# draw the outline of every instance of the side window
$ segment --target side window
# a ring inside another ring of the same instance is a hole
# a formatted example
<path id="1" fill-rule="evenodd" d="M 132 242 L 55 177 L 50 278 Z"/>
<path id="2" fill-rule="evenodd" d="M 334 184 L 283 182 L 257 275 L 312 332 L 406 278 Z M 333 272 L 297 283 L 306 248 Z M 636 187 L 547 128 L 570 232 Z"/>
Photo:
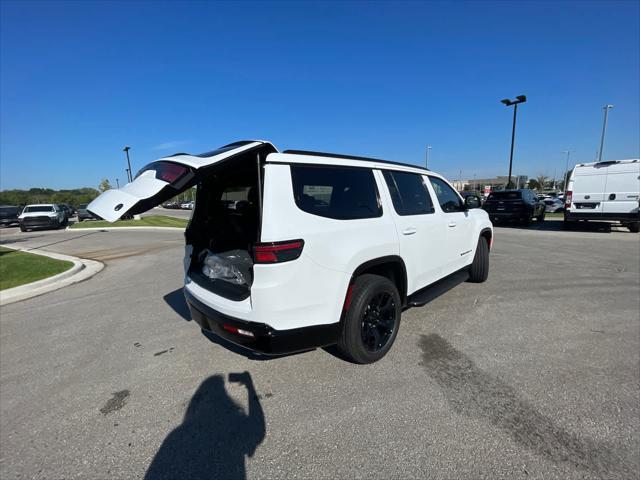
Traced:
<path id="1" fill-rule="evenodd" d="M 446 213 L 457 212 L 463 209 L 460 198 L 456 192 L 445 182 L 441 179 L 429 176 L 429 178 L 437 197 L 442 210 Z"/>
<path id="2" fill-rule="evenodd" d="M 372 169 L 323 166 L 291 165 L 291 169 L 294 197 L 296 204 L 301 210 L 316 215 L 341 220 L 370 218 L 382 216 L 382 210 L 379 203 L 377 190 Z"/>
<path id="3" fill-rule="evenodd" d="M 420 175 L 411 173 L 385 170 L 382 172 L 391 195 L 395 211 L 400 215 L 413 215 L 433 213 L 434 211 L 432 201 Z"/>

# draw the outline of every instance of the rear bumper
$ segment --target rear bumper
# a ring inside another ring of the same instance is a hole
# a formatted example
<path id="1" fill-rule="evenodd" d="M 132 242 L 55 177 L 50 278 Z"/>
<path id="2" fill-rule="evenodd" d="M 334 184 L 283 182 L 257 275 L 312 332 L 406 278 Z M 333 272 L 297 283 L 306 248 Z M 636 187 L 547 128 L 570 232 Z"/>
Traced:
<path id="1" fill-rule="evenodd" d="M 487 213 L 490 219 L 511 220 L 515 220 L 526 219 L 532 212 L 522 210 L 524 211 L 507 212 L 503 212 L 487 211 Z"/>
<path id="2" fill-rule="evenodd" d="M 10 218 L 3 218 L 1 219 L 0 220 L 0 225 L 5 225 L 18 224 L 19 222 L 17 218 L 12 219 Z"/>
<path id="3" fill-rule="evenodd" d="M 298 352 L 324 346 L 332 345 L 338 342 L 341 329 L 340 323 L 312 326 L 286 330 L 276 330 L 263 323 L 247 321 L 225 315 L 202 303 L 186 290 L 183 291 L 193 319 L 201 328 L 235 344 L 266 355 L 275 355 Z M 237 333 L 238 329 L 251 335 Z"/>
<path id="4" fill-rule="evenodd" d="M 628 222 L 636 222 L 640 221 L 640 214 L 636 212 L 634 213 L 613 213 L 591 212 L 575 212 L 565 211 L 564 216 L 564 221 L 593 220 L 607 221 Z"/>

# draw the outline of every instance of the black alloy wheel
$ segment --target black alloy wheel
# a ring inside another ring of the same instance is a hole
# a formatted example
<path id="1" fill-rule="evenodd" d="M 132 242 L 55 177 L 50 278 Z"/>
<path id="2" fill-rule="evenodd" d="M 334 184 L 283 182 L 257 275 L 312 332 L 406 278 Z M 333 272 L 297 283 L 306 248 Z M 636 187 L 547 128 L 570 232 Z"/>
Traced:
<path id="1" fill-rule="evenodd" d="M 361 325 L 361 334 L 363 343 L 367 351 L 372 352 L 377 352 L 384 348 L 393 334 L 397 322 L 396 313 L 397 311 L 395 301 L 391 294 L 383 291 L 372 296 L 363 313 Z"/>

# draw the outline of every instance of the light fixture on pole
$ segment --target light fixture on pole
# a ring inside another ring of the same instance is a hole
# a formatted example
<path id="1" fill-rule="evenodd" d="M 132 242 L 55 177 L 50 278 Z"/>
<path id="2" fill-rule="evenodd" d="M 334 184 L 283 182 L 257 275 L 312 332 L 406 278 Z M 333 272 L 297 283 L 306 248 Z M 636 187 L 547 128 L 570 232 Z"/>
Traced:
<path id="1" fill-rule="evenodd" d="M 615 106 L 608 104 L 603 107 L 604 111 L 604 116 L 602 132 L 601 137 L 600 147 L 598 155 L 598 162 L 602 161 L 604 142 L 608 116 L 608 111 Z"/>
<path id="2" fill-rule="evenodd" d="M 127 176 L 129 184 L 133 179 L 132 178 L 131 166 L 130 162 L 129 153 L 130 148 L 129 146 L 125 146 L 123 149 L 123 150 L 126 154 L 127 161 L 128 167 L 127 172 L 128 172 Z"/>
<path id="3" fill-rule="evenodd" d="M 516 126 L 517 110 L 518 104 L 526 102 L 527 99 L 525 95 L 520 95 L 516 97 L 516 100 L 504 99 L 500 101 L 507 107 L 513 105 L 514 107 L 513 123 L 512 130 L 511 146 L 510 155 L 509 166 L 508 187 L 511 183 L 513 154 L 514 149 L 515 133 Z"/>

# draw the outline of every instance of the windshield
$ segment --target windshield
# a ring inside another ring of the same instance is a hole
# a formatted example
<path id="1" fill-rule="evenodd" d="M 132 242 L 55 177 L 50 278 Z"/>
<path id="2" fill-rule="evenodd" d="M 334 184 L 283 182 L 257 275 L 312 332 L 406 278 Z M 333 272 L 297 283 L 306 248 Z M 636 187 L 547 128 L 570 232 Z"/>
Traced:
<path id="1" fill-rule="evenodd" d="M 86 209 L 86 208 L 88 204 L 80 204 L 78 208 L 79 209 Z"/>
<path id="2" fill-rule="evenodd" d="M 24 211 L 24 213 L 41 212 L 53 212 L 54 210 L 53 206 L 27 206 Z"/>

